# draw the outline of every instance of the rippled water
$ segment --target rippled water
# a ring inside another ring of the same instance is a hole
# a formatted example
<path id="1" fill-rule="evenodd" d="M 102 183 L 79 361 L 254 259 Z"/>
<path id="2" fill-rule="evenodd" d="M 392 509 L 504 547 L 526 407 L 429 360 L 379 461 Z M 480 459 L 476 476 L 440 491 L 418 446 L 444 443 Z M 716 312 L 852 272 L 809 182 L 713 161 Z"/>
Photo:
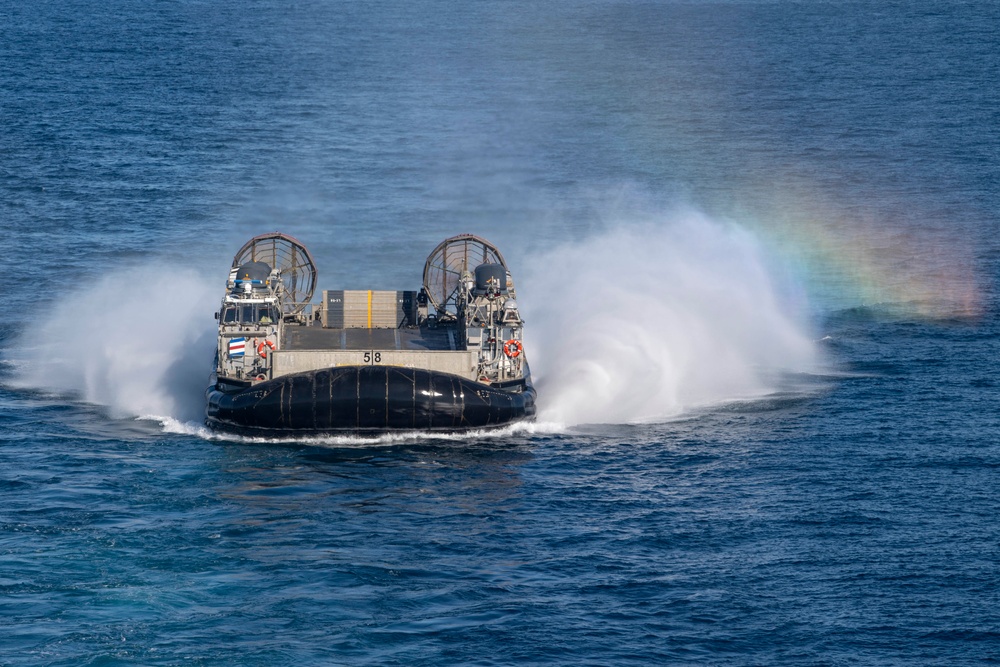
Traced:
<path id="1" fill-rule="evenodd" d="M 1000 661 L 997 400 L 1000 121 L 998 8 L 988 2 L 636 2 L 536 3 L 118 2 L 0 3 L 0 219 L 8 238 L 0 359 L 0 665 L 651 664 L 976 664 Z M 517 278 L 542 411 L 540 422 L 488 434 L 269 442 L 219 438 L 199 423 L 213 346 L 213 316 L 231 256 L 248 237 L 275 228 L 301 238 L 318 258 L 321 288 L 416 288 L 425 255 L 445 236 L 472 231 L 498 243 Z"/>

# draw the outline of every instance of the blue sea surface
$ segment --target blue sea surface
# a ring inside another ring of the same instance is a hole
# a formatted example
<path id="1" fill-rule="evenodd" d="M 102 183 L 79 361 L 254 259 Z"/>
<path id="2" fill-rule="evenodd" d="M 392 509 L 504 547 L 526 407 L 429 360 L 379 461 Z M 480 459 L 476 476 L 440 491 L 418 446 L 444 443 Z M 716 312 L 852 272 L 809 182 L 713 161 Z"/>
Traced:
<path id="1" fill-rule="evenodd" d="M 1000 4 L 990 1 L 604 0 L 490 3 L 221 0 L 0 2 L 0 227 L 6 236 L 0 337 L 0 665 L 966 665 L 1000 663 L 1000 379 L 1000 86 Z M 257 441 L 213 434 L 200 424 L 219 304 L 232 255 L 249 237 L 278 229 L 302 239 L 317 259 L 321 289 L 418 289 L 425 255 L 447 235 L 475 232 L 500 246 L 518 283 L 541 410 L 538 423 L 485 434 Z"/>

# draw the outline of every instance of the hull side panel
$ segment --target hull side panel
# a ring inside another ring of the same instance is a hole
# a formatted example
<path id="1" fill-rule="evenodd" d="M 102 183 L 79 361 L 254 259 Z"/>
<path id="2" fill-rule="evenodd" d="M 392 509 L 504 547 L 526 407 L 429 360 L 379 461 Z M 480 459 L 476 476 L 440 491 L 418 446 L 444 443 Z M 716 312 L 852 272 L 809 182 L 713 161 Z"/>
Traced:
<path id="1" fill-rule="evenodd" d="M 352 366 L 325 369 L 285 376 L 234 392 L 225 392 L 214 386 L 208 389 L 207 423 L 211 426 L 225 430 L 265 434 L 331 432 L 383 432 L 404 430 L 457 431 L 497 427 L 534 416 L 535 393 L 529 382 L 519 394 L 492 387 L 450 374 L 419 369 L 384 366 Z"/>

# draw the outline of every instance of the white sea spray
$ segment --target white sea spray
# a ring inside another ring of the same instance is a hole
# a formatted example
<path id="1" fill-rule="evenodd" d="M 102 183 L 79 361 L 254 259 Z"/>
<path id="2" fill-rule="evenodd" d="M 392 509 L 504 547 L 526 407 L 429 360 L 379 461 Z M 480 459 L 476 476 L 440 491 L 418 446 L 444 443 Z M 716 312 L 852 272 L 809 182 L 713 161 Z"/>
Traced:
<path id="1" fill-rule="evenodd" d="M 27 327 L 13 351 L 16 367 L 12 384 L 72 396 L 84 401 L 107 406 L 115 417 L 150 415 L 199 422 L 204 412 L 204 392 L 211 369 L 214 346 L 214 322 L 212 314 L 220 290 L 195 271 L 155 264 L 111 270 L 94 281 L 83 282 L 40 310 L 41 315 Z"/>
<path id="2" fill-rule="evenodd" d="M 808 371 L 817 364 L 817 350 L 799 309 L 789 299 L 760 243 L 748 230 L 689 210 L 664 214 L 661 220 L 626 224 L 530 255 L 518 284 L 526 319 L 526 345 L 539 395 L 539 429 L 552 432 L 573 424 L 654 421 L 673 417 L 691 408 L 736 399 L 760 396 L 778 389 L 774 380 L 783 371 Z M 204 397 L 213 358 L 215 324 L 211 314 L 219 296 L 219 287 L 195 270 L 156 264 L 118 269 L 64 294 L 25 330 L 17 349 L 13 385 L 50 391 L 108 407 L 113 415 L 159 419 L 167 431 L 206 435 L 203 429 Z M 315 444 L 347 444 L 326 438 Z"/>
<path id="3" fill-rule="evenodd" d="M 676 415 L 692 407 L 763 395 L 779 388 L 774 379 L 783 372 L 809 371 L 817 364 L 817 351 L 800 308 L 780 284 L 761 244 L 750 232 L 732 223 L 716 221 L 694 210 L 677 210 L 653 220 L 621 224 L 576 243 L 557 246 L 532 259 L 520 287 L 526 312 L 526 346 L 539 393 L 540 419 L 561 423 L 618 423 L 659 420 Z"/>

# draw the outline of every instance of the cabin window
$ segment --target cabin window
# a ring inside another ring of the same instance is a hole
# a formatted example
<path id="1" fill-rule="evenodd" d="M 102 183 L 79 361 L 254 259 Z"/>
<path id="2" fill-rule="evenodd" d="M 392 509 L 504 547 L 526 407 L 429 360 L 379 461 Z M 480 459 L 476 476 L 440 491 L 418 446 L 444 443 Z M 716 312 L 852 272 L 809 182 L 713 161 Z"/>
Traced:
<path id="1" fill-rule="evenodd" d="M 259 307 L 258 312 L 258 322 L 262 324 L 269 324 L 277 322 L 277 312 L 275 308 L 267 303 Z"/>
<path id="2" fill-rule="evenodd" d="M 233 324 L 240 323 L 245 325 L 268 324 L 272 324 L 277 322 L 279 318 L 279 314 L 278 309 L 271 304 L 263 304 L 251 303 L 249 304 L 235 305 L 224 308 L 222 315 L 222 322 L 225 324 Z"/>

